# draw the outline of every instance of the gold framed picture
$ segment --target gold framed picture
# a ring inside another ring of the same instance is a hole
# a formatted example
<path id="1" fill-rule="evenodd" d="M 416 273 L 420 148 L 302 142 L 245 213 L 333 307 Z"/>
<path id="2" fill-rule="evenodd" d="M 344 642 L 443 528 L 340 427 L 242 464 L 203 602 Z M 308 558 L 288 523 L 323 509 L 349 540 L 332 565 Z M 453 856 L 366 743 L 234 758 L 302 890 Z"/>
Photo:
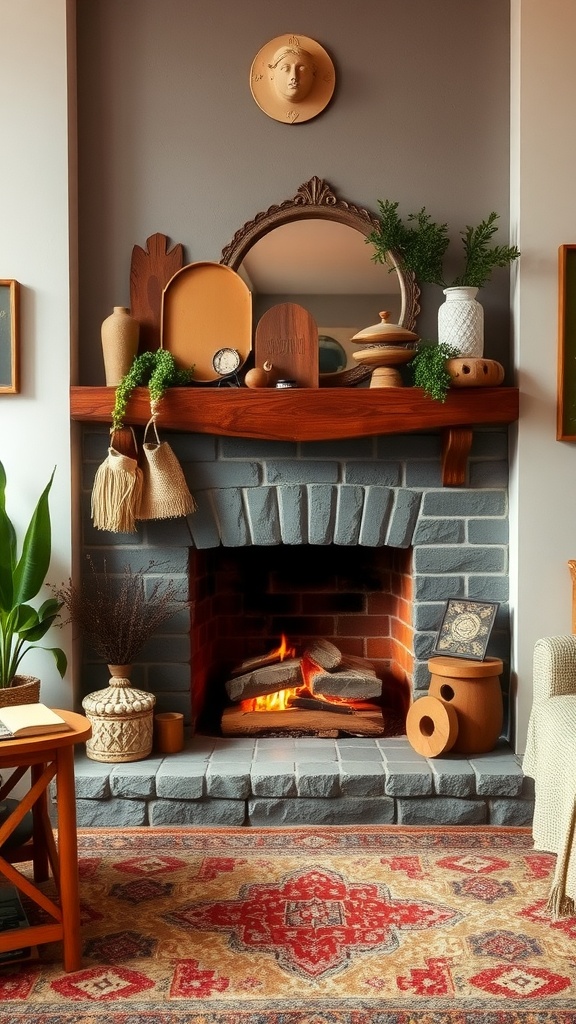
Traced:
<path id="1" fill-rule="evenodd" d="M 16 280 L 0 280 L 0 394 L 14 394 L 19 392 L 19 286 Z"/>
<path id="2" fill-rule="evenodd" d="M 446 607 L 432 654 L 466 658 L 480 661 L 484 659 L 490 636 L 499 606 L 499 602 L 486 601 L 482 602 L 471 601 L 464 599 L 449 599 L 446 603 Z"/>

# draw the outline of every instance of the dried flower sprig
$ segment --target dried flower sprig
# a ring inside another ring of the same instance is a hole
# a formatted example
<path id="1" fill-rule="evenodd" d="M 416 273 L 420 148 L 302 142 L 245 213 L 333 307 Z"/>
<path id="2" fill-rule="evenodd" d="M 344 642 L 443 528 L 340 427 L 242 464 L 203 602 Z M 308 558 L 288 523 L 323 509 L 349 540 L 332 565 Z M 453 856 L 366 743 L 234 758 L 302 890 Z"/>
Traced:
<path id="1" fill-rule="evenodd" d="M 162 570 L 162 564 L 151 561 L 145 569 L 135 570 L 126 564 L 120 575 L 110 573 L 105 562 L 101 571 L 97 569 L 91 557 L 86 556 L 90 571 L 78 586 L 70 580 L 55 590 L 55 595 L 69 613 L 69 620 L 78 627 L 91 649 L 109 664 L 127 665 L 133 662 L 147 641 L 163 623 L 179 611 L 189 607 L 189 602 L 178 598 L 178 586 L 175 581 L 164 577 L 152 581 L 148 574 Z"/>

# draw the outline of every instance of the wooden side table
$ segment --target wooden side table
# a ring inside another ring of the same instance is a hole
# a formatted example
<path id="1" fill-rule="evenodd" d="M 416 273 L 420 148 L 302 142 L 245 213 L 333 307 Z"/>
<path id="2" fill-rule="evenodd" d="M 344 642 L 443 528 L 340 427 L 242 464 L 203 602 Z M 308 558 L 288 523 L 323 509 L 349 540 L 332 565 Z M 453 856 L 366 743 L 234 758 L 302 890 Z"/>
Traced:
<path id="1" fill-rule="evenodd" d="M 12 931 L 0 932 L 0 954 L 20 947 L 62 940 L 63 946 L 63 964 L 66 971 L 78 970 L 81 965 L 80 922 L 74 766 L 74 745 L 91 737 L 91 726 L 87 719 L 77 713 L 56 709 L 57 713 L 71 726 L 69 731 L 25 738 L 0 741 L 0 775 L 7 769 L 14 769 L 0 788 L 0 801 L 6 797 L 30 769 L 30 788 L 0 826 L 0 874 L 47 913 L 51 921 Z M 1 849 L 29 811 L 32 811 L 33 829 L 31 841 L 18 848 Z M 54 778 L 56 783 L 58 838 L 56 843 L 48 812 L 48 787 Z M 59 906 L 35 884 L 46 881 L 51 873 L 58 891 Z M 32 861 L 34 883 L 19 871 L 13 864 L 24 860 Z"/>

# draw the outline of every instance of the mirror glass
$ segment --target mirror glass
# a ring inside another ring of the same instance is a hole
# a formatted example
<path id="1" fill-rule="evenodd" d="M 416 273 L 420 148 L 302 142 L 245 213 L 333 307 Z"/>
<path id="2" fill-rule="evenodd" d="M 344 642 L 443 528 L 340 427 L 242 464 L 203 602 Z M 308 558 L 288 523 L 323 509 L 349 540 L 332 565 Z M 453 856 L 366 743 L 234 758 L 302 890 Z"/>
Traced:
<path id="1" fill-rule="evenodd" d="M 379 311 L 390 310 L 390 321 L 412 330 L 419 309 L 417 302 L 419 292 L 412 275 L 403 274 L 395 258 L 393 271 L 371 259 L 373 248 L 365 241 L 377 222 L 367 211 L 337 199 L 329 186 L 316 177 L 300 187 L 297 196 L 261 214 L 242 228 L 223 252 L 221 261 L 237 270 L 252 292 L 254 326 L 265 311 L 280 302 L 294 302 L 306 308 L 319 326 L 319 365 L 321 386 L 355 385 L 369 378 L 371 370 L 358 364 L 351 355 L 359 346 L 349 340 L 356 332 L 379 322 Z"/>

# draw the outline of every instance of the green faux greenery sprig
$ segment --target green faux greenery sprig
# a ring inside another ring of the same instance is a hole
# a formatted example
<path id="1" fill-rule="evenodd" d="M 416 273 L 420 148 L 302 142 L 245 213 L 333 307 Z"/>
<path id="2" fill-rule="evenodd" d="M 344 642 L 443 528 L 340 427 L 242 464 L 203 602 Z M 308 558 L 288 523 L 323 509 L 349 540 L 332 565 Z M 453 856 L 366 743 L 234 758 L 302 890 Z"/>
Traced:
<path id="1" fill-rule="evenodd" d="M 435 284 L 442 287 L 469 286 L 480 288 L 488 281 L 494 269 L 498 267 L 505 267 L 521 256 L 517 246 L 491 245 L 491 239 L 497 230 L 499 215 L 494 211 L 476 227 L 467 226 L 461 234 L 465 260 L 463 272 L 448 284 L 444 275 L 444 259 L 449 243 L 447 223 L 439 224 L 433 221 L 424 206 L 418 213 L 409 214 L 405 225 L 398 214 L 398 202 L 378 200 L 380 213 L 378 226 L 367 237 L 366 241 L 374 247 L 373 262 L 389 265 L 391 271 L 396 269 L 391 263 L 388 253 L 392 251 L 397 254 L 406 269 L 413 272 L 418 282 Z"/>
<path id="2" fill-rule="evenodd" d="M 459 353 L 457 349 L 448 344 L 425 341 L 421 341 L 418 346 L 417 354 L 409 364 L 413 372 L 415 386 L 421 387 L 432 399 L 444 403 L 451 383 L 451 378 L 446 366 L 446 360 L 457 357 Z"/>
<path id="3" fill-rule="evenodd" d="M 156 410 L 157 406 L 168 387 L 188 384 L 193 378 L 193 370 L 181 370 L 177 367 L 173 355 L 167 350 L 161 348 L 155 351 L 146 351 L 136 356 L 129 370 L 116 387 L 114 408 L 112 415 L 112 430 L 119 430 L 123 427 L 128 401 L 136 387 L 148 385 L 152 415 Z"/>

